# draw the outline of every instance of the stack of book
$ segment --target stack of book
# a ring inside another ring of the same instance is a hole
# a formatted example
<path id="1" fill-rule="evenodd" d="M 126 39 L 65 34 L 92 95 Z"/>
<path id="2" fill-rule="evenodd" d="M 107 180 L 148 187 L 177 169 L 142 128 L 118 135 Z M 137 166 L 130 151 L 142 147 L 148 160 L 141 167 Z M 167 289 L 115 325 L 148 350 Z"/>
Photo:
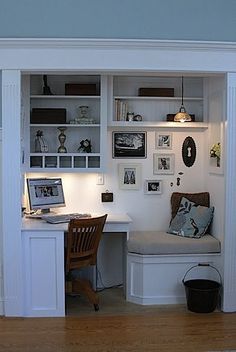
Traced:
<path id="1" fill-rule="evenodd" d="M 118 121 L 126 121 L 127 119 L 128 106 L 127 102 L 123 101 L 119 99 L 116 99 L 115 102 L 115 119 Z"/>

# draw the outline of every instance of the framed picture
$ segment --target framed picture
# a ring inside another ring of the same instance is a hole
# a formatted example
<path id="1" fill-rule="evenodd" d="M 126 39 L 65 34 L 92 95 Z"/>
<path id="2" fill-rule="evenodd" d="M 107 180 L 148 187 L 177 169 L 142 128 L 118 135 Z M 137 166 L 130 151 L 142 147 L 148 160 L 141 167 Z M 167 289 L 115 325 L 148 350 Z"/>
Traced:
<path id="1" fill-rule="evenodd" d="M 161 194 L 162 192 L 162 180 L 145 180 L 144 189 L 144 193 L 147 194 Z"/>
<path id="2" fill-rule="evenodd" d="M 141 164 L 120 164 L 118 165 L 119 179 L 119 187 L 120 189 L 131 190 L 135 190 L 140 189 L 141 183 Z"/>
<path id="3" fill-rule="evenodd" d="M 174 154 L 162 154 L 154 153 L 153 156 L 153 173 L 156 174 L 174 174 Z"/>
<path id="4" fill-rule="evenodd" d="M 113 132 L 113 158 L 146 158 L 146 132 Z"/>
<path id="5" fill-rule="evenodd" d="M 156 150 L 157 149 L 172 149 L 172 133 L 158 132 L 156 132 L 155 139 Z"/>

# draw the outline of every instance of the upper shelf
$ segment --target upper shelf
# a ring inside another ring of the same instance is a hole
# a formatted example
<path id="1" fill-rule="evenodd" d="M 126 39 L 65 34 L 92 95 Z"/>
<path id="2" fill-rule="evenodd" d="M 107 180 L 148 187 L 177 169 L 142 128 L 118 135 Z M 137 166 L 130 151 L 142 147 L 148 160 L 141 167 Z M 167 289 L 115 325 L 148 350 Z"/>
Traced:
<path id="1" fill-rule="evenodd" d="M 157 96 L 159 97 L 151 96 L 114 96 L 114 99 L 129 100 L 158 100 L 165 101 L 163 100 L 172 101 L 178 101 L 182 99 L 182 97 L 163 97 Z M 184 101 L 203 101 L 203 98 L 201 97 L 186 97 L 185 96 Z"/>
<path id="2" fill-rule="evenodd" d="M 31 95 L 30 98 L 33 99 L 99 99 L 102 97 L 99 95 Z"/>
<path id="3" fill-rule="evenodd" d="M 152 121 L 140 121 L 142 122 L 134 121 L 112 121 L 111 123 L 110 121 L 108 127 L 113 128 L 117 127 L 120 128 L 128 128 L 126 127 L 135 128 L 164 128 L 178 128 L 178 129 L 182 128 L 186 129 L 187 128 L 192 128 L 197 129 L 195 128 L 202 129 L 206 129 L 208 128 L 208 124 L 203 122 L 187 122 L 183 123 L 179 122 L 175 122 L 157 121 L 158 122 Z"/>

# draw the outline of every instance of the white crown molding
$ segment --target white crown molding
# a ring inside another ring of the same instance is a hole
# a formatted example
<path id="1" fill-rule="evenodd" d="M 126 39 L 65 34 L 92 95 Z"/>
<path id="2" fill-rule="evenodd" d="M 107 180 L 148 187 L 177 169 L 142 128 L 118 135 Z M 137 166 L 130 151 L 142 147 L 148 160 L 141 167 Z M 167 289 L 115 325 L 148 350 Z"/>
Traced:
<path id="1" fill-rule="evenodd" d="M 202 50 L 207 51 L 211 50 L 222 51 L 236 51 L 236 42 L 203 41 L 194 41 L 172 40 L 154 40 L 146 39 L 148 40 L 132 39 L 89 39 L 83 38 L 79 39 L 71 38 L 0 38 L 0 49 L 13 49 L 22 48 L 20 49 L 38 48 L 42 49 L 47 48 L 53 49 L 60 48 L 85 48 L 104 49 L 102 48 L 111 49 L 150 49 L 172 49 L 176 50 L 177 48 L 183 50 Z"/>

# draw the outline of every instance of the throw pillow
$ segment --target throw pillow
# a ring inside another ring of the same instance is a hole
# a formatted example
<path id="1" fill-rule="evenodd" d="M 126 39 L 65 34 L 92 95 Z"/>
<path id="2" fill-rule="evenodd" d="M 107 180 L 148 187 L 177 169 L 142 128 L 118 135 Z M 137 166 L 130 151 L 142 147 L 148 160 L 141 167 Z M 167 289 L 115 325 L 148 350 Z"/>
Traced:
<path id="1" fill-rule="evenodd" d="M 214 207 L 206 207 L 197 205 L 184 197 L 181 200 L 180 205 L 178 211 L 176 215 L 171 222 L 169 229 L 167 232 L 173 234 L 186 237 L 194 238 L 198 238 L 202 237 L 205 233 L 212 220 L 214 211 Z"/>

